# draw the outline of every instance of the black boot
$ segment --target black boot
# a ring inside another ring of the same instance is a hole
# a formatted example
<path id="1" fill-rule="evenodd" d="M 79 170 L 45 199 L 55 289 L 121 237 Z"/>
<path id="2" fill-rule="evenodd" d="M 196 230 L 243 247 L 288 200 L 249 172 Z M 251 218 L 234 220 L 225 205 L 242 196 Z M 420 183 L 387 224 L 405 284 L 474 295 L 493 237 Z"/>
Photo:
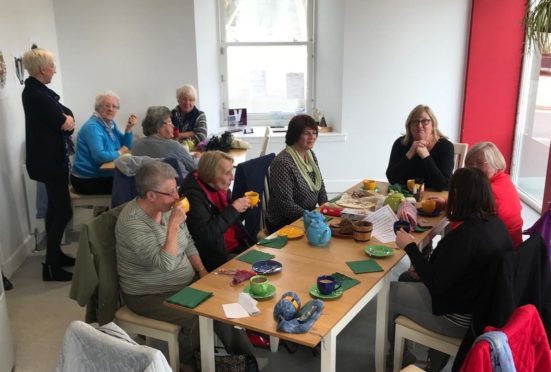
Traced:
<path id="1" fill-rule="evenodd" d="M 13 289 L 13 285 L 7 277 L 5 277 L 2 273 L 3 285 L 5 291 Z"/>
<path id="2" fill-rule="evenodd" d="M 67 267 L 74 266 L 75 264 L 75 258 L 69 256 L 63 253 L 61 253 L 59 258 L 61 266 L 63 267 Z"/>
<path id="3" fill-rule="evenodd" d="M 72 273 L 64 270 L 59 266 L 55 265 L 47 264 L 43 263 L 43 269 L 42 273 L 43 281 L 72 281 Z"/>

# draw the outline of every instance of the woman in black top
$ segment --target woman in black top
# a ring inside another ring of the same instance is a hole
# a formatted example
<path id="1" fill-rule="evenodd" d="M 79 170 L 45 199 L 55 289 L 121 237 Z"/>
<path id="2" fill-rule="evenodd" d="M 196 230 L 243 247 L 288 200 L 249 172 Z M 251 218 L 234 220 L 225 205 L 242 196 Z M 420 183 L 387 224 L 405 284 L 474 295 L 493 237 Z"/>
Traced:
<path id="1" fill-rule="evenodd" d="M 488 178 L 478 169 L 460 168 L 451 176 L 449 196 L 446 215 L 450 222 L 452 231 L 443 237 L 428 260 L 422 254 L 411 236 L 402 230 L 397 232 L 396 245 L 407 253 L 422 282 L 391 282 L 390 298 L 389 339 L 394 340 L 394 318 L 398 315 L 402 314 L 434 332 L 454 337 L 463 337 L 468 329 L 472 312 L 481 288 L 489 264 L 503 252 L 512 249 L 512 242 L 504 223 L 496 216 L 494 199 Z"/>
<path id="2" fill-rule="evenodd" d="M 386 175 L 391 184 L 399 183 L 401 185 L 406 185 L 408 179 L 422 178 L 426 187 L 437 190 L 447 189 L 449 179 L 452 173 L 454 164 L 454 152 L 453 145 L 438 129 L 438 121 L 431 109 L 425 105 L 417 105 L 410 113 L 405 124 L 406 134 L 395 141 L 392 148 Z"/>
<path id="3" fill-rule="evenodd" d="M 30 178 L 45 183 L 48 200 L 48 207 L 45 224 L 47 237 L 47 246 L 46 261 L 43 265 L 43 280 L 68 281 L 72 279 L 72 274 L 62 269 L 62 266 L 74 266 L 74 258 L 68 257 L 61 251 L 60 246 L 65 227 L 72 217 L 72 211 L 68 187 L 69 173 L 69 162 L 68 153 L 71 142 L 70 137 L 74 130 L 75 125 L 73 113 L 59 102 L 60 96 L 45 86 L 51 82 L 56 70 L 53 54 L 45 49 L 35 48 L 26 52 L 23 58 L 23 63 L 30 76 L 25 82 L 25 87 L 22 93 L 22 99 L 26 122 L 26 167 Z"/>

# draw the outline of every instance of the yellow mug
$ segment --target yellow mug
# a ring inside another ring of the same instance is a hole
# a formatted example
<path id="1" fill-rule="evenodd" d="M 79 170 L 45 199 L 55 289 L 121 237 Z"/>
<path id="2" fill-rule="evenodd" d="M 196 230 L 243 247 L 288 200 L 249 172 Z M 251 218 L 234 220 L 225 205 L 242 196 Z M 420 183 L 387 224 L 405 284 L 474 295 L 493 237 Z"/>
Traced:
<path id="1" fill-rule="evenodd" d="M 377 185 L 375 180 L 369 180 L 365 179 L 367 180 L 363 180 L 363 186 L 365 190 L 375 190 Z"/>
<path id="2" fill-rule="evenodd" d="M 181 205 L 185 213 L 188 213 L 190 209 L 190 204 L 188 199 L 186 198 L 188 197 L 184 197 L 180 199 L 177 202 L 178 205 Z"/>
<path id="3" fill-rule="evenodd" d="M 422 201 L 421 206 L 422 210 L 426 213 L 433 213 L 436 207 L 436 202 L 435 200 L 427 199 Z"/>
<path id="4" fill-rule="evenodd" d="M 414 187 L 415 183 L 415 180 L 413 179 L 408 179 L 407 182 L 407 189 L 411 192 L 413 192 Z"/>
<path id="5" fill-rule="evenodd" d="M 253 191 L 249 191 L 244 194 L 248 199 L 249 203 L 251 207 L 255 207 L 258 204 L 259 200 L 259 195 L 257 192 Z"/>

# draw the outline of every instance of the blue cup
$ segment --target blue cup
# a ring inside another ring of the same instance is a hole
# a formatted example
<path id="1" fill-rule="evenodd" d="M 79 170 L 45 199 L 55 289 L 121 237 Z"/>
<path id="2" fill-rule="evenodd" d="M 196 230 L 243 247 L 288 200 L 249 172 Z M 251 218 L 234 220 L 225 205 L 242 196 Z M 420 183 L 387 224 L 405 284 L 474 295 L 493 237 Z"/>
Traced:
<path id="1" fill-rule="evenodd" d="M 395 233 L 400 230 L 401 227 L 406 233 L 409 233 L 411 230 L 411 225 L 408 221 L 398 220 L 400 221 L 396 221 L 393 226 L 393 229 Z"/>
<path id="2" fill-rule="evenodd" d="M 317 278 L 317 283 L 318 291 L 323 295 L 331 295 L 333 292 L 341 287 L 341 283 L 334 278 L 333 276 L 329 275 L 322 275 Z"/>

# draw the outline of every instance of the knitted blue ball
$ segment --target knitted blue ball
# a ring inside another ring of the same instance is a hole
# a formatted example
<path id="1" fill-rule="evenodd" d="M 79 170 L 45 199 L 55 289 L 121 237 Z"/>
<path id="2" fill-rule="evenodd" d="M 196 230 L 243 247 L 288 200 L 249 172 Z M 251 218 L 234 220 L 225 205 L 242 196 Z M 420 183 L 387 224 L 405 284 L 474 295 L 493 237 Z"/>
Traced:
<path id="1" fill-rule="evenodd" d="M 273 313 L 275 320 L 279 322 L 281 319 L 288 320 L 295 318 L 297 314 L 301 307 L 301 302 L 299 296 L 294 292 L 290 291 L 284 293 L 281 298 L 276 304 L 274 308 L 274 313 Z"/>

